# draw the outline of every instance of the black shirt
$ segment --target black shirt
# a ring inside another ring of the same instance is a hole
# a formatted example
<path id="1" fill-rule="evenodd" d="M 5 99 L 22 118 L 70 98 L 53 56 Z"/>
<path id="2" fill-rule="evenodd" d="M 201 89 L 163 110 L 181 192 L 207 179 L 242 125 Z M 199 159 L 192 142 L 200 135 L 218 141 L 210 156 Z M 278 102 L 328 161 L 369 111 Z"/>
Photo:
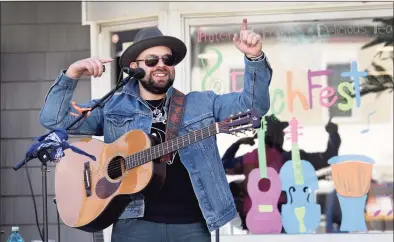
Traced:
<path id="1" fill-rule="evenodd" d="M 143 219 L 154 222 L 163 223 L 189 223 L 200 222 L 204 220 L 203 216 L 193 189 L 188 172 L 181 162 L 178 152 L 174 152 L 175 156 L 171 161 L 166 163 L 166 179 L 162 189 L 158 192 L 157 196 L 145 198 L 145 211 Z M 160 143 L 165 141 L 166 120 L 163 109 L 165 99 L 157 100 L 147 101 L 153 113 L 153 118 L 152 123 L 151 134 L 157 137 Z"/>

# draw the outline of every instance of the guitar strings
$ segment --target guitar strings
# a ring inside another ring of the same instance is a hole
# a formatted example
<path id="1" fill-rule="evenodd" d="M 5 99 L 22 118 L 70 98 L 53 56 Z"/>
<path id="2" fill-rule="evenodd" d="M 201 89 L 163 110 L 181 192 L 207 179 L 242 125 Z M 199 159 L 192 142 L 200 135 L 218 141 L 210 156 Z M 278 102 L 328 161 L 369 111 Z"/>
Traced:
<path id="1" fill-rule="evenodd" d="M 116 162 L 117 164 L 107 170 L 107 166 L 94 170 L 93 173 L 91 170 L 91 178 L 95 178 L 104 176 L 100 173 L 106 169 L 108 173 L 108 176 L 114 175 L 121 172 L 121 167 L 123 164 L 127 167 L 131 163 L 132 165 L 134 161 L 146 160 L 149 156 L 140 154 L 149 149 L 151 149 L 156 146 L 153 146 L 149 148 L 138 152 L 123 158 L 117 158 L 109 162 Z M 173 147 L 176 141 L 180 140 L 184 142 L 183 138 L 190 139 L 189 135 L 193 133 L 195 138 L 201 138 L 206 135 L 210 135 L 211 131 L 215 124 L 212 125 L 204 128 L 200 130 L 194 131 L 191 132 L 183 136 L 179 136 L 172 140 L 168 141 L 167 141 L 169 146 L 171 142 L 171 147 Z M 227 119 L 226 121 L 218 122 L 218 124 L 221 124 L 227 122 Z M 142 165 L 148 163 L 149 161 L 147 162 L 142 163 L 144 164 L 139 164 Z M 122 160 L 126 161 L 122 164 L 121 162 Z M 153 150 L 153 154 L 157 153 Z M 163 143 L 156 145 L 158 146 L 162 144 L 164 144 Z M 141 156 L 140 158 L 138 155 L 139 153 Z M 137 159 L 133 159 L 133 157 L 135 158 Z M 179 143 L 181 142 L 176 142 Z"/>
<path id="2" fill-rule="evenodd" d="M 151 147 L 123 158 L 118 158 L 111 161 L 118 163 L 108 170 L 107 171 L 107 166 L 97 169 L 90 173 L 91 178 L 103 177 L 102 171 L 106 170 L 109 176 L 114 175 L 120 172 L 122 176 L 115 178 L 121 178 L 125 173 L 121 173 L 121 169 L 122 165 L 121 161 L 123 160 L 125 161 L 124 165 L 127 167 L 130 161 L 132 165 L 134 161 L 146 160 L 148 156 L 141 154 L 147 150 L 151 149 L 156 146 Z M 217 123 L 220 130 L 220 125 L 229 121 L 230 120 L 225 120 L 220 122 L 215 123 L 200 130 L 196 130 L 188 133 L 188 134 L 181 136 L 175 138 L 165 142 L 171 143 L 171 147 L 173 147 L 175 142 L 180 143 L 179 140 L 184 141 L 183 139 L 190 139 L 189 135 L 193 133 L 195 138 L 202 138 L 205 134 L 211 136 L 210 129 L 215 128 L 215 135 L 217 134 L 216 127 Z M 136 167 L 150 162 L 150 160 L 146 161 L 141 164 L 136 164 L 135 168 Z M 137 157 L 139 153 L 142 157 Z M 162 143 L 156 145 L 157 146 L 164 144 Z M 157 151 L 153 151 L 154 155 Z M 200 137 L 196 135 L 202 135 Z"/>
<path id="3" fill-rule="evenodd" d="M 138 152 L 131 155 L 127 157 L 121 158 L 117 158 L 113 160 L 110 161 L 112 162 L 116 162 L 116 165 L 111 166 L 111 168 L 107 170 L 108 172 L 108 176 L 115 175 L 119 173 L 121 173 L 121 166 L 123 165 L 127 167 L 135 162 L 142 161 L 140 160 L 145 160 L 150 156 L 148 155 L 144 155 L 141 154 L 141 153 L 149 149 L 152 149 L 152 147 L 149 148 Z M 175 146 L 174 145 L 175 140 L 177 140 L 181 139 L 181 140 L 186 137 L 189 139 L 191 138 L 187 137 L 192 133 L 199 133 L 193 137 L 197 138 L 201 138 L 206 135 L 211 133 L 210 129 L 213 127 L 211 126 L 202 129 L 198 131 L 193 131 L 186 135 L 177 137 L 173 140 L 170 140 L 169 143 L 172 143 L 171 147 Z M 100 173 L 105 170 L 106 170 L 108 166 L 97 169 L 92 172 L 91 173 L 91 178 L 95 178 L 104 176 Z M 145 164 L 149 162 L 149 161 L 145 162 L 141 163 L 143 164 L 136 164 L 136 166 Z M 155 155 L 156 150 L 150 153 Z M 121 162 L 122 160 L 126 161 L 122 164 Z M 156 145 L 158 146 L 162 144 L 163 143 Z M 138 154 L 140 154 L 142 155 L 138 156 Z M 201 137 L 197 136 L 200 135 Z"/>

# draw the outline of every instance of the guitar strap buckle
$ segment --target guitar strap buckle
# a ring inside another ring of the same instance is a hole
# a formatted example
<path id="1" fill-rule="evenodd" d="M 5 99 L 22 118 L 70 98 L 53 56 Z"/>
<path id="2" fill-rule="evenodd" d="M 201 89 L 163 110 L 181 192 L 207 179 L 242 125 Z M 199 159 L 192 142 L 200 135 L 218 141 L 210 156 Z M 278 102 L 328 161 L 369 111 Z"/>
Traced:
<path id="1" fill-rule="evenodd" d="M 173 139 L 177 137 L 181 121 L 183 118 L 184 111 L 185 95 L 181 92 L 175 88 L 174 88 L 171 96 L 168 115 L 166 116 L 168 117 L 166 129 L 166 141 Z M 172 152 L 165 155 L 160 158 L 160 162 L 166 162 L 172 164 L 176 152 Z"/>

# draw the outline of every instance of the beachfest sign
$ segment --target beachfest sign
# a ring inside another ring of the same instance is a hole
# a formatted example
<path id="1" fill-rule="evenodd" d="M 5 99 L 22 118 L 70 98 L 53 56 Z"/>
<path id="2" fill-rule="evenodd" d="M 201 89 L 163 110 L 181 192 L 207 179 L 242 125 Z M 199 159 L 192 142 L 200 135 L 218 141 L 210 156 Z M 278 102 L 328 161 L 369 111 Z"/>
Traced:
<path id="1" fill-rule="evenodd" d="M 286 90 L 278 88 L 274 89 L 271 93 L 272 99 L 271 112 L 276 115 L 280 114 L 284 109 L 287 102 L 289 112 L 293 112 L 294 108 L 294 100 L 297 96 L 304 110 L 312 109 L 314 104 L 313 100 L 312 91 L 314 89 L 320 89 L 319 98 L 319 104 L 323 107 L 329 108 L 334 105 L 337 105 L 339 110 L 347 111 L 353 108 L 353 99 L 345 89 L 347 89 L 351 92 L 354 92 L 357 107 L 359 108 L 361 104 L 360 85 L 359 77 L 365 77 L 369 74 L 367 72 L 358 70 L 357 62 L 353 61 L 351 64 L 351 70 L 346 72 L 342 72 L 341 76 L 345 78 L 350 78 L 354 83 L 346 82 L 339 83 L 337 90 L 339 95 L 348 101 L 345 103 L 336 103 L 339 98 L 335 95 L 336 91 L 333 87 L 328 86 L 324 87 L 322 85 L 314 83 L 313 78 L 321 76 L 328 76 L 332 74 L 332 69 L 320 70 L 315 70 L 307 69 L 307 76 L 308 94 L 306 95 L 299 90 L 292 88 L 293 78 L 293 72 L 288 70 L 286 77 Z M 244 88 L 235 89 L 239 84 L 239 77 L 244 75 L 244 71 L 235 70 L 230 73 L 230 79 L 232 89 L 231 91 L 241 92 Z M 329 97 L 333 100 L 328 101 Z M 287 97 L 285 99 L 285 92 Z"/>

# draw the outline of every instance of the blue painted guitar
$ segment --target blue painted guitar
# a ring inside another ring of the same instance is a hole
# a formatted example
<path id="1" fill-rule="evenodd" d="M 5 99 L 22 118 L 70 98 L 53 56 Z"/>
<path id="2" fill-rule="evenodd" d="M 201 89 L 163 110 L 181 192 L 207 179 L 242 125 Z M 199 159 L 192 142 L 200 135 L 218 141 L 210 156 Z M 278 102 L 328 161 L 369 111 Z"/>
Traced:
<path id="1" fill-rule="evenodd" d="M 292 141 L 292 160 L 287 161 L 282 167 L 280 171 L 280 177 L 282 185 L 282 190 L 286 192 L 287 196 L 287 203 L 282 206 L 282 222 L 284 230 L 288 233 L 296 234 L 303 233 L 313 233 L 318 228 L 320 223 L 321 209 L 320 205 L 315 203 L 314 198 L 315 192 L 318 188 L 318 180 L 315 169 L 310 162 L 301 159 L 298 144 L 298 121 L 294 116 L 290 122 L 290 132 L 285 130 L 285 133 L 290 133 Z"/>

